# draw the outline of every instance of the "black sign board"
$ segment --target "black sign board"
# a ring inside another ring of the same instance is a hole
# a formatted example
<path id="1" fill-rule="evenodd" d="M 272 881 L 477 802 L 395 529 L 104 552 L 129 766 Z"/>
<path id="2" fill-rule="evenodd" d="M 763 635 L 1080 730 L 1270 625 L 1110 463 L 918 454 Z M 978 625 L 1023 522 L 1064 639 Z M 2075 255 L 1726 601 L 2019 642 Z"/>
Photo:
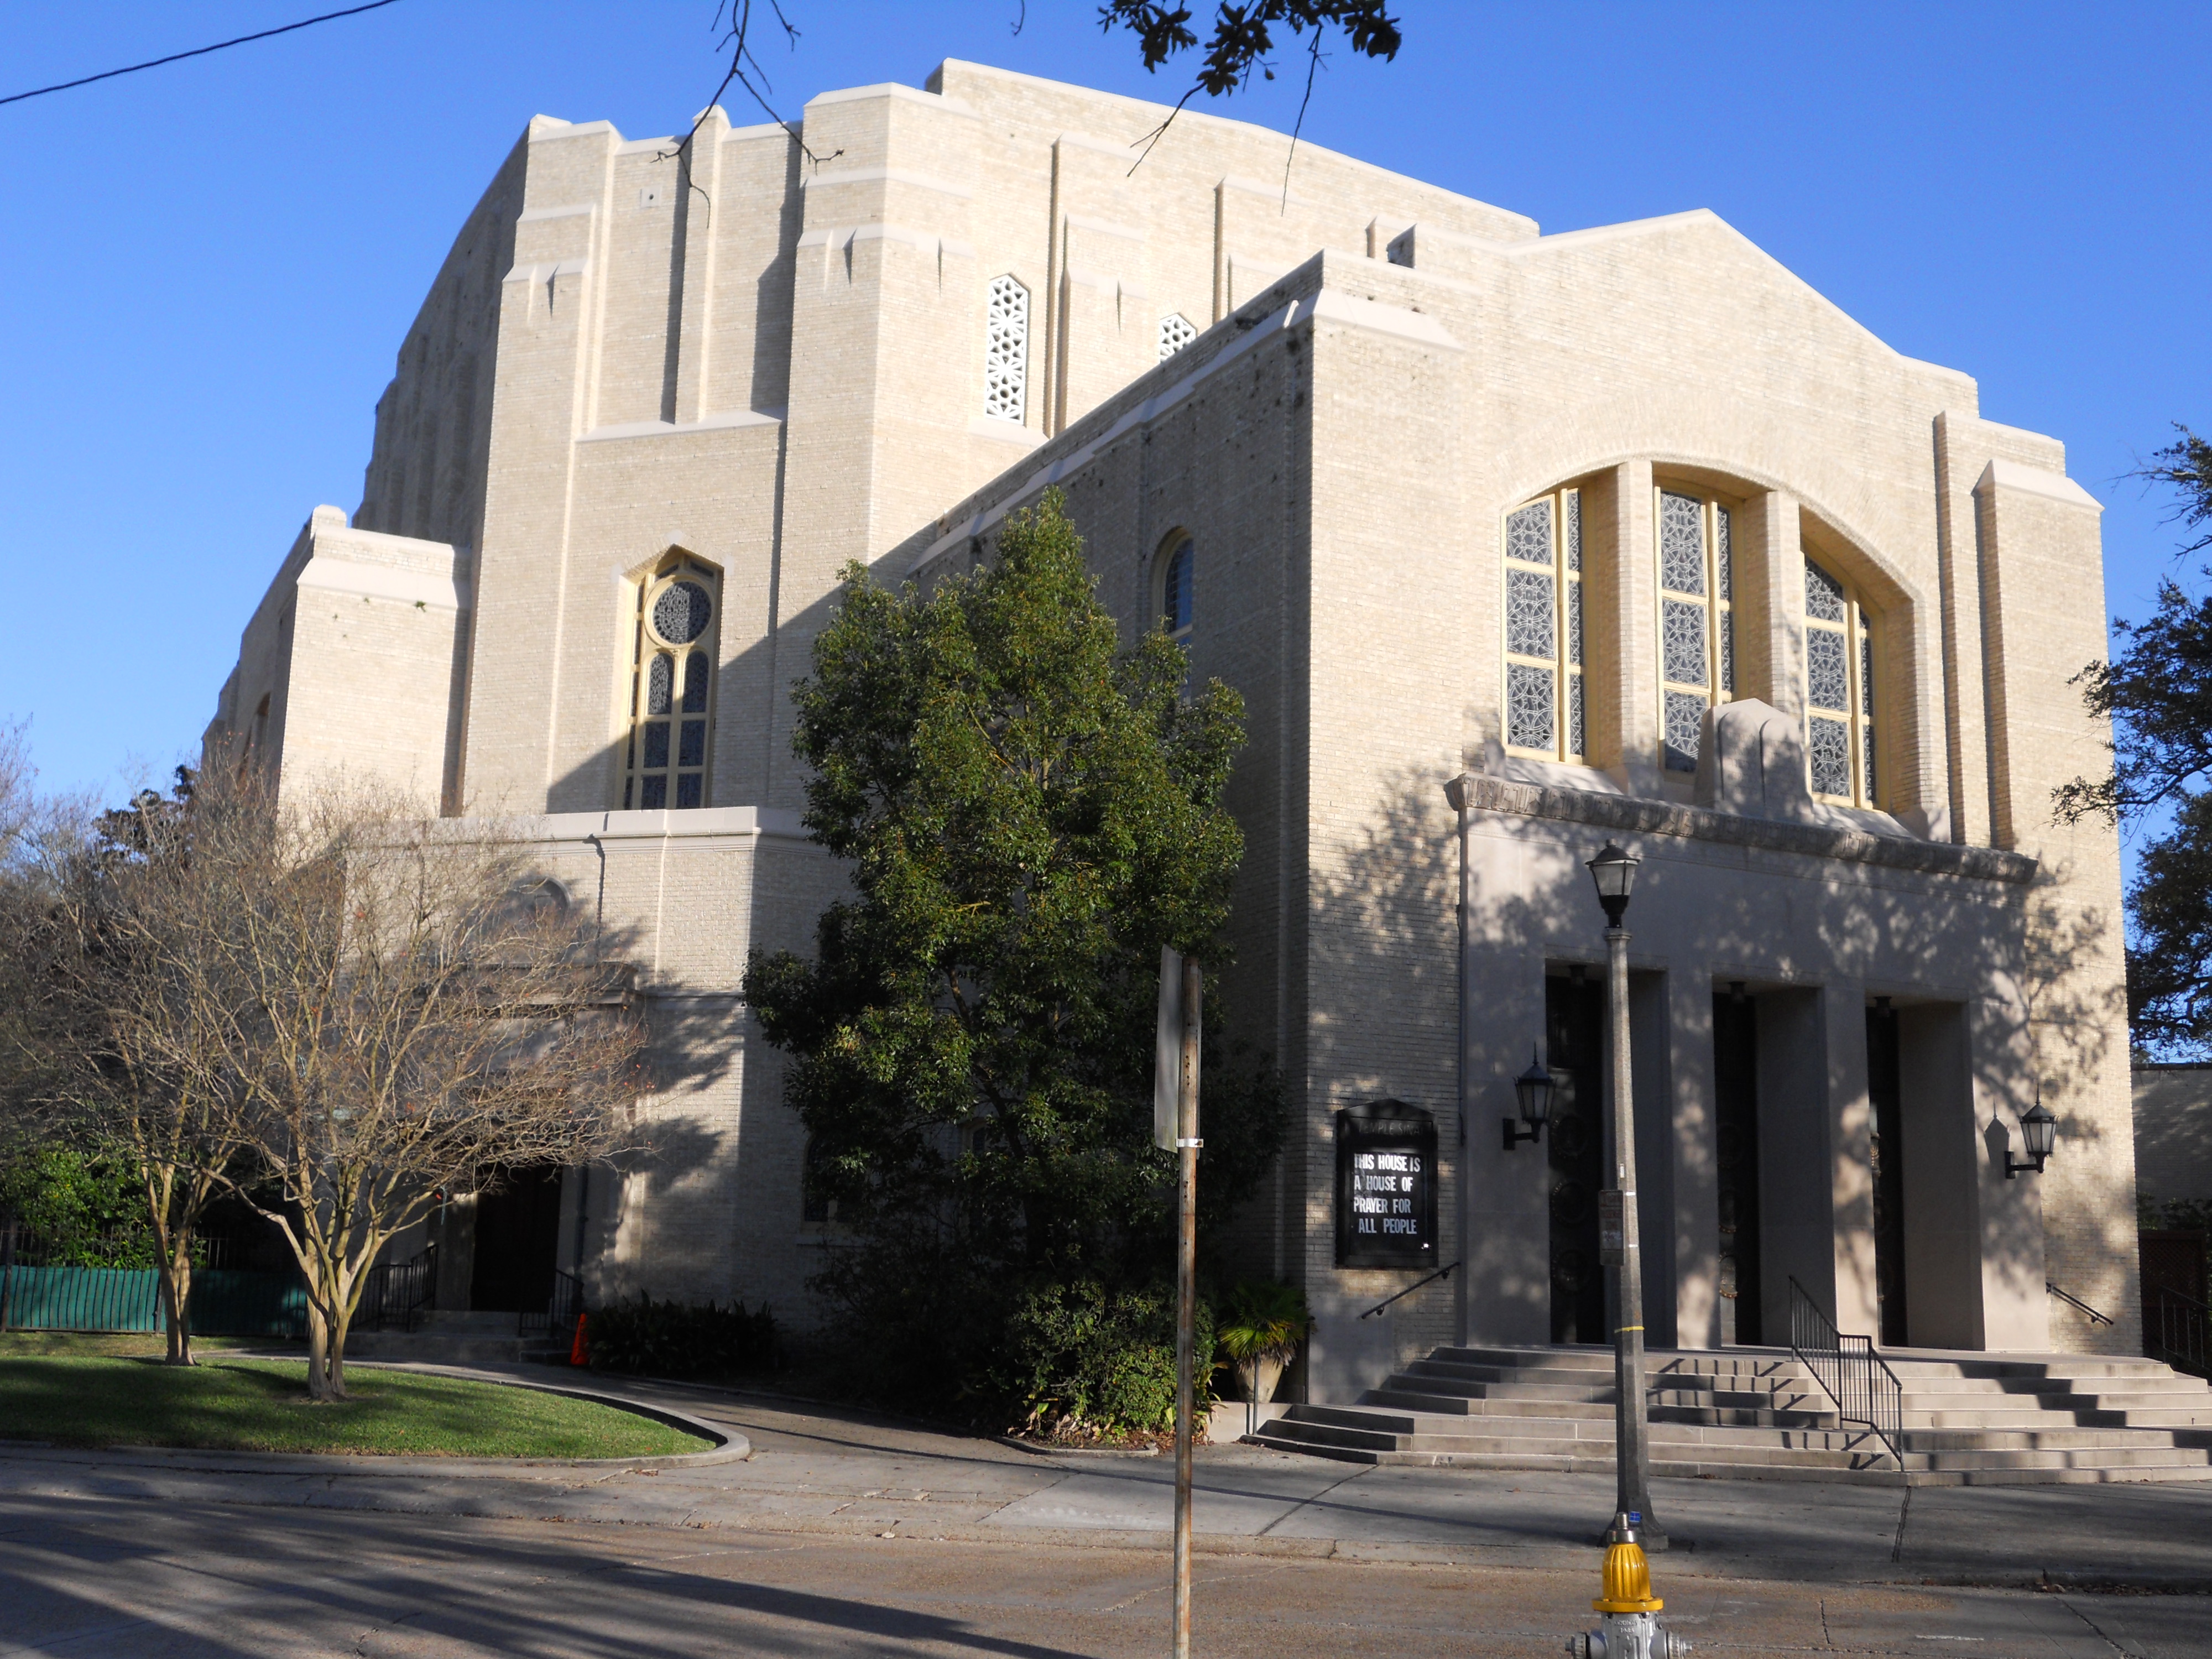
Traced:
<path id="1" fill-rule="evenodd" d="M 1336 1264 L 1341 1267 L 1432 1267 L 1437 1262 L 1437 1127 L 1431 1113 L 1391 1098 L 1345 1109 L 1336 1114 Z"/>

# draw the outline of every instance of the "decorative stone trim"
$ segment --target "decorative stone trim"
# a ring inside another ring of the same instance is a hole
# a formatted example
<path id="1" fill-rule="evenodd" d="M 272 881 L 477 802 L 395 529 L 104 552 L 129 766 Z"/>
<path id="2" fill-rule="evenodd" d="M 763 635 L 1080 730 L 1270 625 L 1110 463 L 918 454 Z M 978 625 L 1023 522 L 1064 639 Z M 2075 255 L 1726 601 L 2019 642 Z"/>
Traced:
<path id="1" fill-rule="evenodd" d="M 1535 784 L 1468 773 L 1455 781 L 1470 810 L 1592 825 L 1603 830 L 1683 838 L 1967 878 L 2022 884 L 2033 881 L 2040 867 L 2035 859 L 2002 850 L 1878 835 L 1871 832 L 1747 817 L 1669 802 Z"/>

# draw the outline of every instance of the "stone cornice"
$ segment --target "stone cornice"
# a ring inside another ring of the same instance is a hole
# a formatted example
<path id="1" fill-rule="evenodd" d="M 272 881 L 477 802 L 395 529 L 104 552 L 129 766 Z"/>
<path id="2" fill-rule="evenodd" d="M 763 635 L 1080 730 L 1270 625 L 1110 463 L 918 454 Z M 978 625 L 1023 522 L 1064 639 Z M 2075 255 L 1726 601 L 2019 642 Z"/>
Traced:
<path id="1" fill-rule="evenodd" d="M 1748 817 L 1664 801 L 1566 788 L 1469 773 L 1457 781 L 1470 810 L 1589 824 L 1603 830 L 1670 836 L 1981 880 L 2024 884 L 2034 879 L 2039 866 L 2035 859 L 1997 849 L 1880 835 L 1868 831 Z"/>

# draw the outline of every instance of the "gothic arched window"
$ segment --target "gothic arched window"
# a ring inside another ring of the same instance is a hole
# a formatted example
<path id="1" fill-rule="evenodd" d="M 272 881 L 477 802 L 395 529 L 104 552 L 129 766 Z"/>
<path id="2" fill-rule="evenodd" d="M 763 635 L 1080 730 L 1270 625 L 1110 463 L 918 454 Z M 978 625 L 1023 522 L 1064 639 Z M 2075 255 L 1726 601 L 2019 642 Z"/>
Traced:
<path id="1" fill-rule="evenodd" d="M 1730 700 L 1735 690 L 1733 610 L 1732 515 L 1729 507 L 1717 501 L 1669 487 L 1656 490 L 1656 553 L 1659 590 L 1659 651 L 1662 684 L 1662 738 L 1666 769 L 1694 772 L 1698 761 L 1703 715 L 1710 705 Z"/>
<path id="2" fill-rule="evenodd" d="M 1569 489 L 1546 494 L 1509 512 L 1504 522 L 1504 744 L 1511 750 L 1547 760 L 1580 761 L 1586 749 L 1583 611 L 1583 566 L 1579 491 Z"/>
<path id="3" fill-rule="evenodd" d="M 1871 623 L 1855 589 L 1808 556 L 1805 560 L 1805 639 L 1807 734 L 1810 787 L 1814 794 L 1846 805 L 1874 807 L 1877 798 L 1874 639 Z"/>
<path id="4" fill-rule="evenodd" d="M 985 414 L 1018 424 L 1025 420 L 1026 356 L 1030 316 L 1030 295 L 1026 288 L 1010 274 L 993 279 L 988 290 Z"/>
<path id="5" fill-rule="evenodd" d="M 674 553 L 637 585 L 622 798 L 623 809 L 698 808 L 708 805 L 719 599 L 720 572 L 687 554 Z"/>

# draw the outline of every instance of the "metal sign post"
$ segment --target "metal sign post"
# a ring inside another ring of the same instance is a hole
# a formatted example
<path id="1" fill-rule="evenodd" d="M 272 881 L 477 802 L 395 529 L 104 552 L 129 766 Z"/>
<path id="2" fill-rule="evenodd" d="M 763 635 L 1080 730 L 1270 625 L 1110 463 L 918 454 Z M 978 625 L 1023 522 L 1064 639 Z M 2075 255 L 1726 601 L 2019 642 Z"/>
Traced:
<path id="1" fill-rule="evenodd" d="M 1178 1153 L 1176 1486 L 1174 1530 L 1174 1659 L 1189 1659 L 1190 1611 L 1194 1363 L 1195 1261 L 1198 1154 L 1200 1148 L 1199 1108 L 1202 969 L 1197 960 L 1181 960 L 1181 1042 L 1177 1070 L 1176 1146 Z"/>

